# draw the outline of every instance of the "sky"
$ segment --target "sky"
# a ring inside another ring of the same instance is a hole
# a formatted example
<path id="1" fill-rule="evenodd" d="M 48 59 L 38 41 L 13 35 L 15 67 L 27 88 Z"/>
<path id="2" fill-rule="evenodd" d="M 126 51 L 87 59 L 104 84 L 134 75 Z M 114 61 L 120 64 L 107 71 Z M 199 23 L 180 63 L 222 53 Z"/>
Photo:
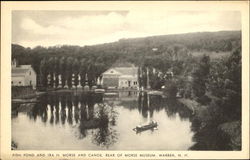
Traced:
<path id="1" fill-rule="evenodd" d="M 37 46 L 43 46 L 45 47 L 59 45 L 79 45 L 79 46 L 100 44 L 104 43 L 113 42 L 123 38 L 147 37 L 148 36 L 174 34 L 196 32 L 211 31 L 234 30 L 241 30 L 241 17 L 240 12 L 234 11 L 215 11 L 211 12 L 203 11 L 151 11 L 146 10 L 142 11 L 131 11 L 127 10 L 107 11 L 109 10 L 101 11 L 31 11 L 33 10 L 25 11 L 18 10 L 20 11 L 12 11 L 12 43 L 21 45 L 25 47 L 29 47 L 33 48 Z"/>

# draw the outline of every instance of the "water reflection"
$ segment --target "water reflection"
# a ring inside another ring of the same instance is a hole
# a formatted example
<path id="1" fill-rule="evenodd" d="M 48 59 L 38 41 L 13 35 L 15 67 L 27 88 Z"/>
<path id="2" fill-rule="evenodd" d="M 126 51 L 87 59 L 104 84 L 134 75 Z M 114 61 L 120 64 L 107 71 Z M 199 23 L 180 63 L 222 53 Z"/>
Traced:
<path id="1" fill-rule="evenodd" d="M 69 149 L 79 148 L 92 149 L 151 149 L 153 145 L 155 149 L 181 149 L 187 150 L 192 144 L 192 136 L 190 118 L 192 117 L 190 111 L 185 107 L 175 101 L 173 101 L 157 96 L 149 95 L 143 92 L 119 92 L 113 95 L 105 96 L 102 94 L 88 93 L 72 93 L 57 93 L 44 95 L 38 98 L 39 103 L 36 104 L 30 111 L 26 113 L 30 120 L 34 121 L 31 125 L 40 121 L 47 127 L 54 127 L 56 130 L 65 131 L 65 133 L 58 133 L 58 137 L 64 137 L 66 134 L 66 130 L 70 130 L 69 136 L 73 136 L 71 142 L 67 142 L 73 148 L 66 148 Z M 160 129 L 153 134 L 149 131 L 141 134 L 139 138 L 132 130 L 137 124 L 146 122 L 152 120 L 156 120 L 160 126 Z M 173 142 L 173 137 L 179 138 L 175 136 L 177 127 L 184 130 L 179 136 L 184 139 Z M 14 133 L 13 137 L 21 142 L 21 137 L 17 130 Z M 15 118 L 14 125 L 21 126 L 18 114 Z M 142 141 L 144 145 L 137 144 L 133 144 L 135 140 Z M 49 139 L 54 136 L 55 133 L 49 133 L 47 138 Z M 58 149 L 63 147 L 55 145 L 51 148 Z M 152 142 L 151 137 L 155 138 L 156 142 Z M 23 148 L 29 148 L 27 143 Z M 25 134 L 32 134 L 28 130 Z M 162 142 L 161 144 L 157 144 L 157 140 Z M 42 129 L 45 129 L 44 126 L 38 126 Z M 170 136 L 166 137 L 166 132 Z M 15 131 L 17 127 L 13 127 Z M 79 140 L 77 142 L 74 137 Z M 36 135 L 34 132 L 32 135 Z"/>
<path id="2" fill-rule="evenodd" d="M 74 95 L 70 93 L 64 93 L 60 94 L 52 94 L 39 97 L 39 102 L 34 107 L 31 112 L 28 112 L 29 119 L 36 121 L 37 117 L 41 117 L 42 122 L 47 123 L 48 121 L 51 125 L 60 123 L 63 125 L 67 124 L 71 126 L 73 125 L 77 125 L 79 129 L 79 133 L 78 138 L 82 139 L 87 136 L 87 130 L 96 129 L 92 131 L 93 139 L 93 143 L 106 147 L 106 148 L 116 142 L 117 138 L 117 132 L 111 126 L 115 126 L 116 124 L 117 113 L 114 109 L 114 105 L 108 105 L 107 103 L 103 103 L 103 96 L 100 94 L 82 94 Z"/>

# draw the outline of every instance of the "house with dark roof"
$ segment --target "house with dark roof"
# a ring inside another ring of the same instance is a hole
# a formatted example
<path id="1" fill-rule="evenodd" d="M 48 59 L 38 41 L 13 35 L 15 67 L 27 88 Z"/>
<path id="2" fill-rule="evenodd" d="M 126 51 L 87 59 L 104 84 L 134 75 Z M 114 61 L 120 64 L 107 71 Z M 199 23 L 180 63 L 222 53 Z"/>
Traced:
<path id="1" fill-rule="evenodd" d="M 138 67 L 134 67 L 134 66 L 132 67 L 114 67 L 109 69 L 102 74 L 102 80 L 101 85 L 102 83 L 103 87 L 111 87 L 120 89 L 133 88 L 135 89 L 138 88 Z"/>
<path id="2" fill-rule="evenodd" d="M 35 71 L 33 69 L 31 65 L 17 65 L 17 63 L 15 59 L 13 59 L 11 67 L 12 67 L 11 72 L 11 85 L 14 86 L 32 86 L 34 89 L 36 86 L 36 80 L 37 76 Z"/>

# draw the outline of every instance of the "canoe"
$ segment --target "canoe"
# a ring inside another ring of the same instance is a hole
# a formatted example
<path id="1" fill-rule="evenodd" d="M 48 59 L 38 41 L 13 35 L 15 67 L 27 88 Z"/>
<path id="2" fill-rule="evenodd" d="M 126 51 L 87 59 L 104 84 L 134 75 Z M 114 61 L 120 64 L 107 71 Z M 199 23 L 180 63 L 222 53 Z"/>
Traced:
<path id="1" fill-rule="evenodd" d="M 158 126 L 157 122 L 153 121 L 151 121 L 151 122 L 147 124 L 135 126 L 137 127 L 132 130 L 134 130 L 138 132 L 138 131 L 142 131 L 150 129 L 153 129 L 157 127 Z"/>
<path id="2" fill-rule="evenodd" d="M 163 91 L 149 91 L 148 94 L 151 95 L 163 95 Z"/>
<path id="3" fill-rule="evenodd" d="M 97 93 L 104 93 L 105 91 L 105 89 L 95 89 L 94 92 Z"/>
<path id="4" fill-rule="evenodd" d="M 114 96 L 119 94 L 115 92 L 107 92 L 109 93 L 104 93 L 104 95 L 110 96 Z"/>

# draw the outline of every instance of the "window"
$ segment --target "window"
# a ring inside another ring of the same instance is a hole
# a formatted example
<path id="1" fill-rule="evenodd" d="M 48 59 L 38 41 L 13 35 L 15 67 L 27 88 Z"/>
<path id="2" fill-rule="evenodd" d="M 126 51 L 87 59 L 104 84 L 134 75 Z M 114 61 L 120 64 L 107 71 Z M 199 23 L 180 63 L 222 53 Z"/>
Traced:
<path id="1" fill-rule="evenodd" d="M 30 85 L 32 85 L 32 81 L 30 81 Z"/>
<path id="2" fill-rule="evenodd" d="M 19 84 L 21 84 L 21 81 L 19 81 Z"/>
<path id="3" fill-rule="evenodd" d="M 29 75 L 31 75 L 31 71 L 30 70 Z"/>
<path id="4" fill-rule="evenodd" d="M 13 84 L 13 81 L 11 81 L 11 84 Z"/>

